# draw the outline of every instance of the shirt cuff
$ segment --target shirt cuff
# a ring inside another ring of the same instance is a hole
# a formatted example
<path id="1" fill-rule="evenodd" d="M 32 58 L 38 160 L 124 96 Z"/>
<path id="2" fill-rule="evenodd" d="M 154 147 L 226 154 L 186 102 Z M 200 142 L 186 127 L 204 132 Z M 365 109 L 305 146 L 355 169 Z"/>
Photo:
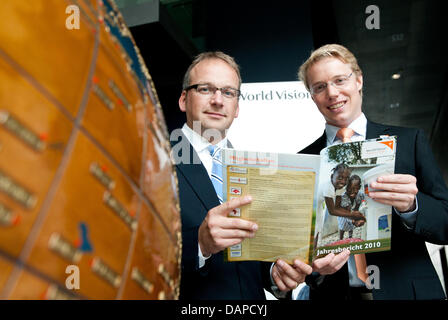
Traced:
<path id="1" fill-rule="evenodd" d="M 205 265 L 205 261 L 211 257 L 211 253 L 208 257 L 204 257 L 201 251 L 201 249 L 199 243 L 198 244 L 198 256 L 199 268 L 201 268 Z"/>
<path id="2" fill-rule="evenodd" d="M 410 230 L 414 229 L 416 222 L 418 207 L 418 201 L 416 196 L 415 198 L 415 202 L 416 206 L 415 210 L 408 212 L 402 213 L 393 208 L 395 213 L 400 217 L 405 227 Z"/>

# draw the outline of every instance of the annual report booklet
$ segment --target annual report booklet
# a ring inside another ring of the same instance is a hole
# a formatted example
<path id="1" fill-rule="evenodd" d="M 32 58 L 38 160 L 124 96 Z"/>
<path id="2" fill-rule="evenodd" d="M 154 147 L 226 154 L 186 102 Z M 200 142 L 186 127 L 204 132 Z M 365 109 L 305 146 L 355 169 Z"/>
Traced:
<path id="1" fill-rule="evenodd" d="M 252 203 L 235 210 L 228 215 L 256 222 L 258 229 L 254 238 L 247 238 L 241 243 L 226 249 L 225 256 L 226 261 L 242 261 L 246 260 L 275 261 L 280 258 L 290 263 L 297 258 L 306 263 L 310 263 L 314 258 L 324 256 L 332 252 L 337 253 L 347 248 L 354 254 L 369 252 L 390 250 L 391 228 L 391 206 L 379 203 L 369 198 L 370 184 L 380 176 L 394 173 L 396 142 L 396 137 L 383 136 L 377 139 L 337 144 L 323 149 L 319 155 L 289 154 L 223 149 L 222 153 L 223 165 L 223 188 L 225 201 L 242 196 L 251 195 L 253 199 Z"/>

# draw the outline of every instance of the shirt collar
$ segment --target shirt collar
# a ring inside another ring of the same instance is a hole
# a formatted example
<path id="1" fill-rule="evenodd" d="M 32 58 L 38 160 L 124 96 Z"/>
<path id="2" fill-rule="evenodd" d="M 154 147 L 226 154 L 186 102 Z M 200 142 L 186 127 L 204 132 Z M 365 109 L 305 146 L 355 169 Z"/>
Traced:
<path id="1" fill-rule="evenodd" d="M 363 112 L 361 115 L 352 122 L 352 123 L 347 127 L 353 129 L 355 133 L 355 136 L 360 136 L 364 139 L 366 138 L 367 122 L 367 120 Z M 337 132 L 341 128 L 326 123 L 325 126 L 325 130 L 327 138 L 327 145 L 330 145 L 334 143 L 337 138 L 336 137 Z"/>
<path id="2" fill-rule="evenodd" d="M 203 150 L 208 148 L 211 144 L 205 139 L 200 135 L 194 131 L 185 123 L 182 128 L 182 133 L 186 136 L 190 143 L 196 151 L 198 153 L 202 152 Z M 227 137 L 226 137 L 216 144 L 219 148 L 223 148 L 227 147 Z"/>

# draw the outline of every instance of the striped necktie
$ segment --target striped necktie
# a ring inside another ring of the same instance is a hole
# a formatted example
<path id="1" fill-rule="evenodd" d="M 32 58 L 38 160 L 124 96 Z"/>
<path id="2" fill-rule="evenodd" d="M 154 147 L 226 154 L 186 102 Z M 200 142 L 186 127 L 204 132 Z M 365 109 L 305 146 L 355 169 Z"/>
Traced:
<path id="1" fill-rule="evenodd" d="M 222 190 L 223 186 L 222 172 L 222 168 L 221 153 L 222 149 L 213 145 L 212 145 L 208 147 L 208 149 L 213 160 L 211 176 L 211 180 L 214 187 L 220 203 L 223 203 L 223 194 Z"/>
<path id="2" fill-rule="evenodd" d="M 357 277 L 365 283 L 368 277 L 368 275 L 366 271 L 367 266 L 365 254 L 354 254 L 353 258 L 355 262 Z M 348 142 L 350 142 L 352 137 L 354 134 L 354 130 L 350 128 L 343 128 L 339 129 L 336 135 L 343 143 Z M 352 257 L 349 258 L 352 259 Z"/>

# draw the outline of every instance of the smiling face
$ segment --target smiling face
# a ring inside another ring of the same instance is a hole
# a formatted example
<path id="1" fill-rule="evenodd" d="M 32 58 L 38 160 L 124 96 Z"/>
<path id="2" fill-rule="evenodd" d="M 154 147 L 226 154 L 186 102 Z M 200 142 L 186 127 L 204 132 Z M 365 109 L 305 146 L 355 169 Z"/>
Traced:
<path id="1" fill-rule="evenodd" d="M 186 112 L 187 124 L 190 128 L 197 131 L 198 124 L 193 125 L 195 121 L 200 123 L 200 132 L 196 132 L 204 137 L 204 131 L 210 129 L 214 129 L 219 131 L 223 139 L 227 130 L 238 115 L 239 108 L 238 103 L 238 97 L 232 98 L 225 98 L 218 89 L 213 95 L 205 95 L 201 94 L 194 89 L 187 90 L 183 90 L 179 100 L 179 106 L 181 111 Z M 231 66 L 221 59 L 212 58 L 206 59 L 198 63 L 190 72 L 190 85 L 197 84 L 209 84 L 219 88 L 227 87 L 239 89 L 239 78 L 236 72 Z M 214 144 L 218 142 L 219 139 L 213 141 Z"/>
<path id="2" fill-rule="evenodd" d="M 312 95 L 312 98 L 328 124 L 342 128 L 347 126 L 361 115 L 362 97 L 360 93 L 363 85 L 363 79 L 361 75 L 352 74 L 347 83 L 343 88 L 337 88 L 329 83 L 331 81 L 340 76 L 349 76 L 353 71 L 349 64 L 345 63 L 338 59 L 333 57 L 329 57 L 320 60 L 310 66 L 307 72 L 307 76 L 310 87 L 320 83 L 327 83 L 326 89 L 322 92 L 318 94 Z"/>
<path id="3" fill-rule="evenodd" d="M 350 173 L 351 172 L 347 169 L 342 169 L 335 171 L 331 176 L 331 181 L 336 190 L 338 190 L 346 186 Z"/>
<path id="4" fill-rule="evenodd" d="M 361 187 L 361 182 L 358 180 L 354 180 L 347 184 L 347 187 L 346 192 L 350 199 L 354 200 L 359 191 Z"/>

